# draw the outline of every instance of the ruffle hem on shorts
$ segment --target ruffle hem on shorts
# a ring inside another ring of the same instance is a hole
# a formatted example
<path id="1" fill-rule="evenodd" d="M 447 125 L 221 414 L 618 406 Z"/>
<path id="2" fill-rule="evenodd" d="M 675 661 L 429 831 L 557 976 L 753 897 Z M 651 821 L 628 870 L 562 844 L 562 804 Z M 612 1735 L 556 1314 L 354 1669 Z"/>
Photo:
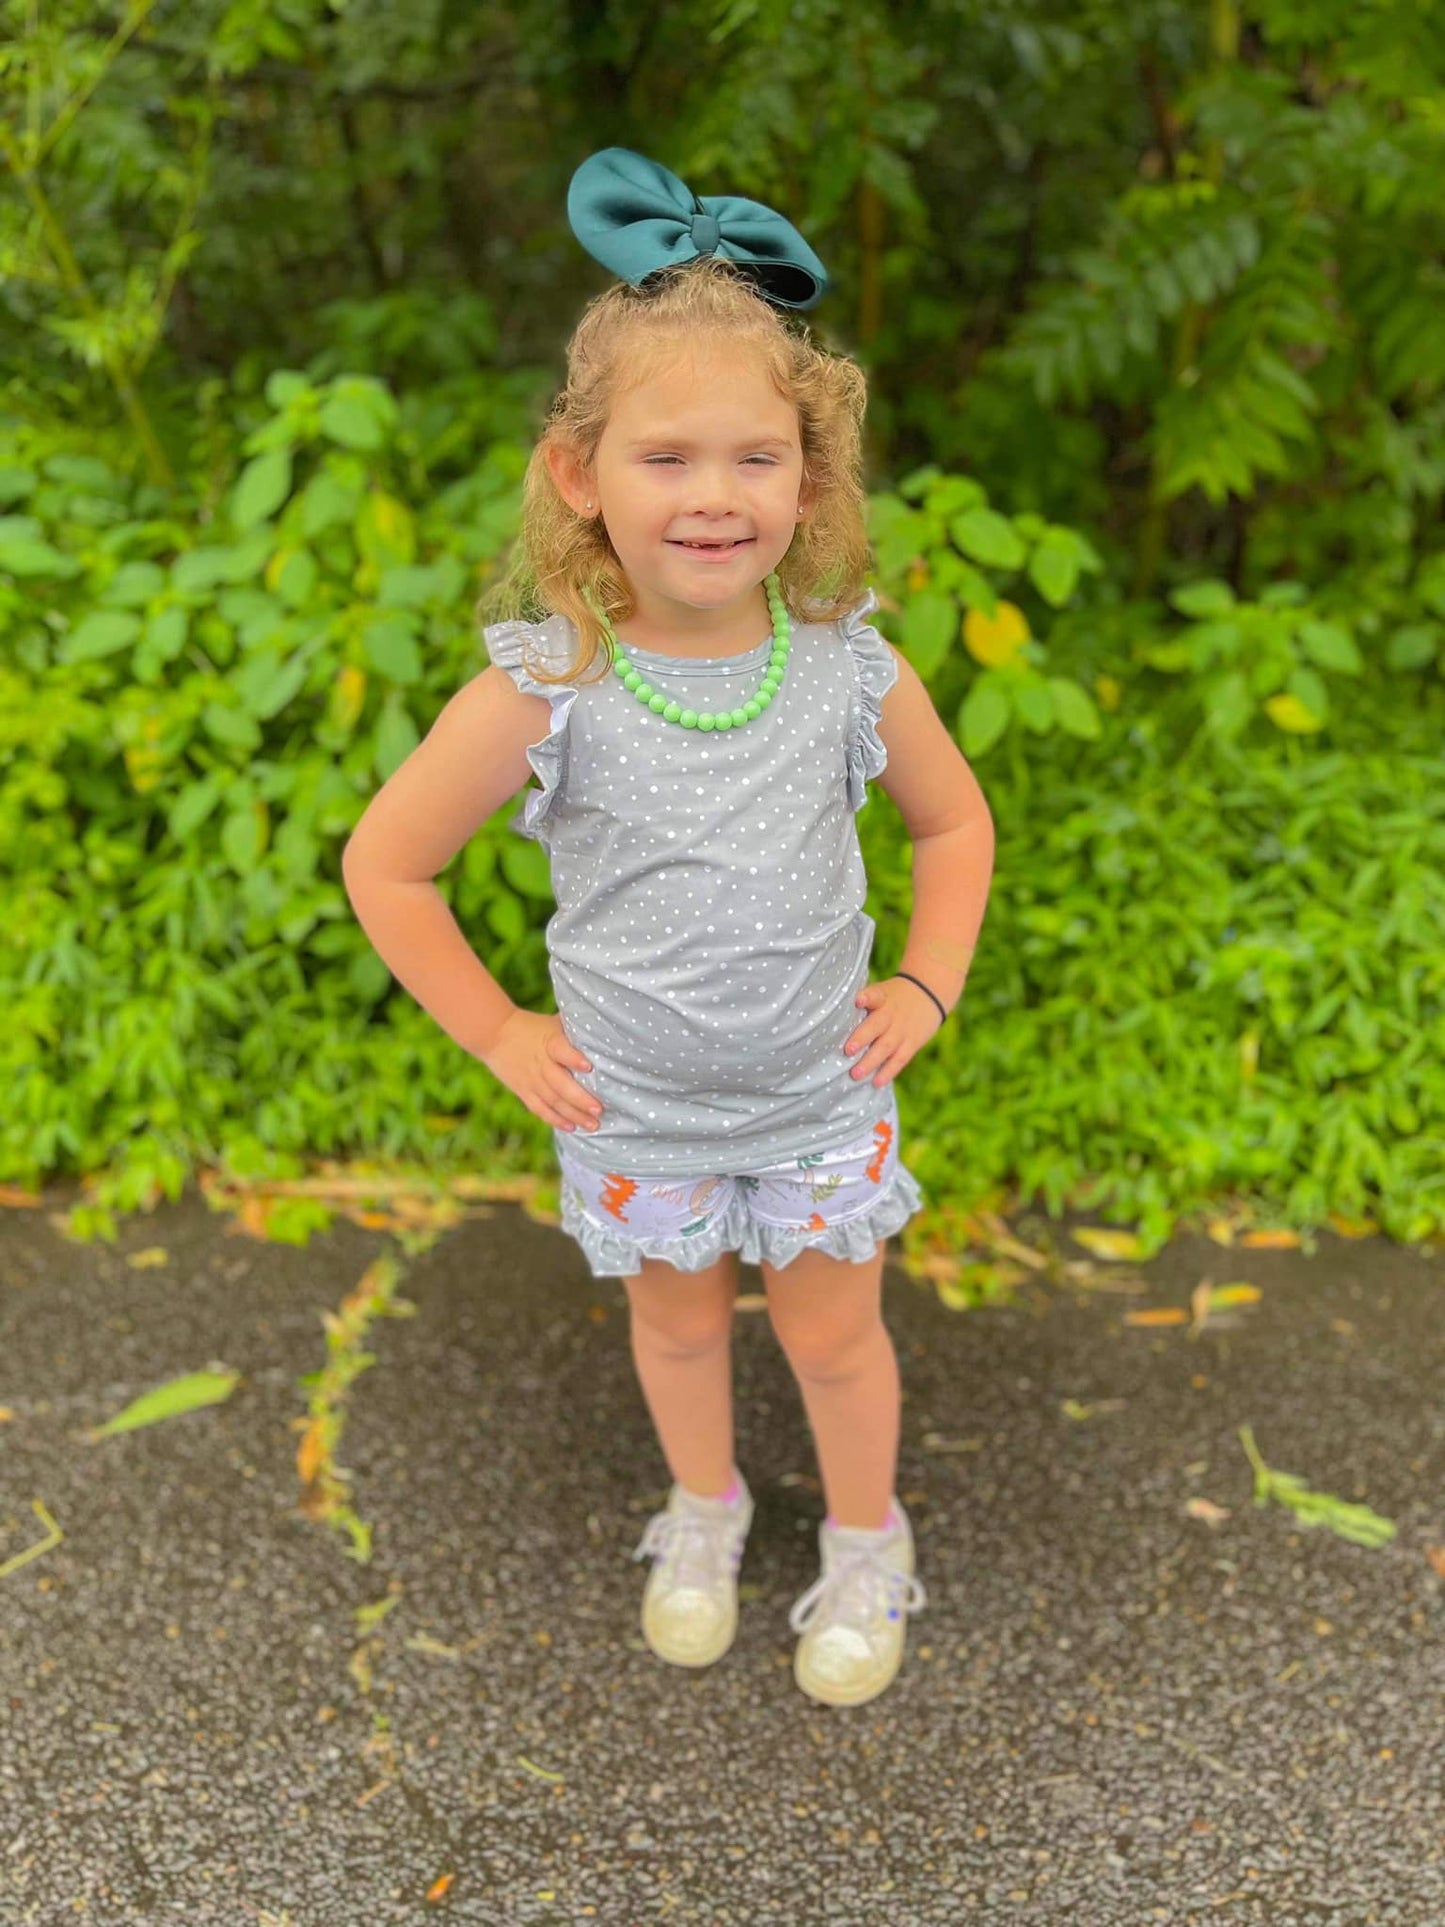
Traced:
<path id="1" fill-rule="evenodd" d="M 686 1237 L 648 1237 L 634 1239 L 600 1226 L 580 1208 L 572 1187 L 563 1179 L 560 1196 L 562 1227 L 581 1247 L 594 1277 L 627 1277 L 639 1272 L 642 1258 L 660 1258 L 684 1272 L 700 1271 L 712 1265 L 725 1251 L 737 1251 L 744 1262 L 783 1268 L 806 1246 L 856 1264 L 873 1258 L 877 1243 L 898 1231 L 923 1204 L 923 1193 L 917 1181 L 900 1159 L 878 1197 L 856 1216 L 821 1229 L 773 1225 L 751 1218 L 743 1191 L 736 1190 L 726 1207 L 703 1230 Z"/>

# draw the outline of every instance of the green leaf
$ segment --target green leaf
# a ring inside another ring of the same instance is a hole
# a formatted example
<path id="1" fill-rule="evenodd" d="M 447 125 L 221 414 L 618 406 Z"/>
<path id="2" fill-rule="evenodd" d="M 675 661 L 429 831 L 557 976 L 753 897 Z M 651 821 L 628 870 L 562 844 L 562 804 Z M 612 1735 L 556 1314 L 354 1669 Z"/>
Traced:
<path id="1" fill-rule="evenodd" d="M 953 540 L 966 555 L 983 565 L 1009 570 L 1019 567 L 1026 558 L 1025 545 L 1007 518 L 992 509 L 974 506 L 955 518 L 950 526 Z"/>
<path id="2" fill-rule="evenodd" d="M 1290 580 L 1282 580 L 1267 585 L 1259 594 L 1258 601 L 1261 606 L 1270 608 L 1303 605 L 1308 599 L 1308 591 L 1302 583 Z"/>
<path id="3" fill-rule="evenodd" d="M 502 874 L 508 884 L 521 894 L 541 902 L 550 901 L 553 895 L 550 865 L 545 852 L 535 840 L 511 836 L 501 845 L 500 858 Z"/>
<path id="4" fill-rule="evenodd" d="M 1078 682 L 1070 678 L 1056 677 L 1048 679 L 1053 696 L 1055 720 L 1066 733 L 1085 740 L 1098 740 L 1102 732 L 1101 718 L 1093 699 Z"/>
<path id="5" fill-rule="evenodd" d="M 256 456 L 243 470 L 232 493 L 231 516 L 233 526 L 239 531 L 247 530 L 272 516 L 289 495 L 292 481 L 292 458 L 289 448 L 277 448 Z"/>
<path id="6" fill-rule="evenodd" d="M 1328 718 L 1330 708 L 1328 690 L 1322 680 L 1313 670 L 1298 666 L 1291 674 L 1288 680 L 1288 691 L 1298 699 L 1312 715 L 1322 721 Z"/>
<path id="7" fill-rule="evenodd" d="M 1202 670 L 1207 669 L 1217 662 L 1237 660 L 1243 632 L 1238 622 L 1231 620 L 1202 620 L 1181 640 L 1195 668 Z"/>
<path id="8" fill-rule="evenodd" d="M 150 619 L 145 633 L 144 646 L 155 660 L 162 663 L 173 661 L 184 646 L 188 627 L 188 613 L 183 607 L 173 605 L 155 613 Z"/>
<path id="9" fill-rule="evenodd" d="M 214 702 L 207 704 L 202 712 L 201 720 L 208 733 L 219 743 L 245 751 L 252 751 L 258 747 L 262 739 L 262 733 L 254 718 L 241 709 Z"/>
<path id="10" fill-rule="evenodd" d="M 63 553 L 46 541 L 30 537 L 21 536 L 10 538 L 0 538 L 0 570 L 22 577 L 51 576 L 69 578 L 78 574 L 82 566 L 77 560 Z"/>
<path id="11" fill-rule="evenodd" d="M 1176 674 L 1184 672 L 1194 666 L 1194 655 L 1189 642 L 1184 640 L 1167 643 L 1136 643 L 1132 653 L 1136 660 L 1167 674 Z"/>
<path id="12" fill-rule="evenodd" d="M 488 896 L 485 914 L 488 926 L 496 936 L 508 943 L 521 943 L 526 931 L 526 917 L 517 898 L 502 892 L 493 892 Z M 519 806 L 514 815 L 513 822 L 521 816 L 523 806 Z"/>
<path id="13" fill-rule="evenodd" d="M 347 966 L 346 981 L 355 994 L 365 1002 L 374 1003 L 390 989 L 392 979 L 388 966 L 370 946 L 354 955 Z"/>
<path id="14" fill-rule="evenodd" d="M 1221 677 L 1209 687 L 1205 695 L 1204 706 L 1207 725 L 1216 733 L 1228 739 L 1238 735 L 1254 712 L 1254 704 L 1246 676 L 1241 672 L 1233 671 Z"/>
<path id="15" fill-rule="evenodd" d="M 175 1378 L 139 1396 L 105 1423 L 94 1429 L 91 1436 L 98 1439 L 146 1426 L 200 1408 L 222 1402 L 230 1397 L 240 1379 L 240 1373 L 227 1368 L 198 1371 Z"/>
<path id="16" fill-rule="evenodd" d="M 239 543 L 231 546 L 199 546 L 180 555 L 172 565 L 171 580 L 174 588 L 182 594 L 196 594 L 212 589 L 222 582 L 235 583 L 252 577 L 261 569 L 268 557 L 272 538 L 267 529 L 252 532 Z"/>
<path id="17" fill-rule="evenodd" d="M 423 672 L 422 657 L 413 633 L 413 622 L 406 616 L 399 612 L 373 621 L 363 635 L 363 651 L 369 665 L 395 683 L 407 685 L 419 682 Z"/>
<path id="18" fill-rule="evenodd" d="M 43 464 L 45 475 L 78 493 L 92 491 L 103 494 L 113 490 L 118 479 L 115 471 L 99 457 L 60 453 L 48 457 Z"/>
<path id="19" fill-rule="evenodd" d="M 318 423 L 323 433 L 344 447 L 373 452 L 383 446 L 388 428 L 395 422 L 396 407 L 388 391 L 377 382 L 359 377 L 337 379 L 321 408 Z"/>
<path id="20" fill-rule="evenodd" d="M 1217 580 L 1204 580 L 1184 586 L 1173 592 L 1169 598 L 1174 608 L 1186 616 L 1195 619 L 1222 616 L 1235 606 L 1235 597 L 1228 584 Z"/>
<path id="21" fill-rule="evenodd" d="M 38 478 L 34 471 L 19 466 L 3 465 L 0 469 L 0 505 L 27 498 L 36 485 Z"/>
<path id="22" fill-rule="evenodd" d="M 1042 536 L 1029 561 L 1029 575 L 1041 595 L 1054 608 L 1062 607 L 1070 598 L 1077 584 L 1081 563 L 1077 545 L 1069 532 L 1061 529 L 1050 529 Z"/>
<path id="23" fill-rule="evenodd" d="M 161 593 L 166 584 L 166 572 L 154 562 L 141 560 L 128 563 L 120 567 L 100 595 L 99 600 L 107 607 L 134 608 L 143 606 Z"/>
<path id="24" fill-rule="evenodd" d="M 935 672 L 950 652 L 957 632 L 958 618 L 957 605 L 951 597 L 931 588 L 924 588 L 906 601 L 902 612 L 901 641 L 919 673 L 926 678 Z"/>
<path id="25" fill-rule="evenodd" d="M 927 550 L 929 540 L 927 519 L 894 496 L 880 495 L 868 498 L 868 530 L 880 574 L 886 577 L 896 575 Z"/>
<path id="26" fill-rule="evenodd" d="M 999 597 L 992 584 L 982 572 L 954 555 L 949 550 L 940 553 L 939 578 L 945 580 L 958 600 L 968 609 L 975 609 L 991 618 L 997 616 Z"/>
<path id="27" fill-rule="evenodd" d="M 898 493 L 911 500 L 917 500 L 923 497 L 934 480 L 942 474 L 942 470 L 936 465 L 930 464 L 913 471 L 898 484 Z"/>
<path id="28" fill-rule="evenodd" d="M 1429 624 L 1416 624 L 1400 629 L 1391 636 L 1386 652 L 1386 662 L 1389 669 L 1410 671 L 1422 669 L 1433 661 L 1440 646 L 1441 632 L 1436 626 Z"/>
<path id="29" fill-rule="evenodd" d="M 376 726 L 374 742 L 374 766 L 382 781 L 386 781 L 418 745 L 420 740 L 416 726 L 394 690 L 383 706 Z"/>
<path id="30" fill-rule="evenodd" d="M 311 385 L 304 374 L 291 370 L 280 369 L 272 371 L 263 389 L 268 405 L 277 410 L 289 408 L 308 394 L 313 392 Z"/>
<path id="31" fill-rule="evenodd" d="M 305 683 L 310 667 L 309 659 L 304 650 L 288 659 L 277 660 L 270 652 L 257 656 L 249 662 L 236 682 L 244 707 L 258 719 L 267 720 L 279 713 L 299 692 Z"/>
<path id="32" fill-rule="evenodd" d="M 318 568 L 314 557 L 308 549 L 296 549 L 287 554 L 274 578 L 274 585 L 277 594 L 285 604 L 294 609 L 304 607 L 313 594 L 318 577 Z"/>
<path id="33" fill-rule="evenodd" d="M 978 507 L 986 507 L 986 492 L 980 483 L 968 476 L 947 474 L 937 478 L 929 489 L 924 505 L 927 515 L 942 522 Z"/>
<path id="34" fill-rule="evenodd" d="M 216 775 L 211 775 L 190 784 L 182 791 L 172 807 L 167 820 L 170 834 L 178 841 L 187 841 L 213 811 L 225 788 L 224 779 Z"/>
<path id="35" fill-rule="evenodd" d="M 963 753 L 970 758 L 982 755 L 1004 733 L 1011 715 L 1011 705 L 1007 691 L 999 679 L 983 676 L 975 682 L 963 704 L 960 713 Z"/>
<path id="36" fill-rule="evenodd" d="M 1329 713 L 1329 691 L 1312 669 L 1297 669 L 1289 679 L 1289 694 L 1299 697 L 1306 708 L 1323 720 Z"/>
<path id="37" fill-rule="evenodd" d="M 308 539 L 339 523 L 349 523 L 355 514 L 363 492 L 363 482 L 359 479 L 349 486 L 331 468 L 323 468 L 309 482 L 299 498 L 302 535 Z"/>
<path id="38" fill-rule="evenodd" d="M 437 565 L 415 565 L 387 568 L 380 573 L 376 600 L 383 607 L 419 608 L 440 597 L 444 571 Z"/>
<path id="39" fill-rule="evenodd" d="M 264 590 L 250 585 L 223 590 L 216 598 L 216 609 L 224 621 L 233 627 L 243 648 L 249 650 L 268 640 L 285 627 L 285 611 L 279 600 Z"/>
<path id="40" fill-rule="evenodd" d="M 1036 675 L 1028 675 L 1011 683 L 1010 691 L 1014 709 L 1020 719 L 1032 733 L 1042 735 L 1052 728 L 1054 721 L 1054 707 L 1052 691 L 1048 681 Z"/>
<path id="41" fill-rule="evenodd" d="M 59 660 L 69 663 L 106 657 L 128 647 L 142 631 L 141 619 L 133 613 L 117 611 L 95 611 L 84 618 L 66 637 L 58 652 Z"/>
<path id="42" fill-rule="evenodd" d="M 224 821 L 220 835 L 220 846 L 227 860 L 241 876 L 249 875 L 255 868 L 264 850 L 266 839 L 266 828 L 263 812 L 253 798 L 231 812 Z"/>
<path id="43" fill-rule="evenodd" d="M 1312 620 L 1300 624 L 1300 637 L 1311 660 L 1321 667 L 1357 677 L 1363 672 L 1363 659 L 1354 641 L 1347 631 L 1335 624 Z"/>

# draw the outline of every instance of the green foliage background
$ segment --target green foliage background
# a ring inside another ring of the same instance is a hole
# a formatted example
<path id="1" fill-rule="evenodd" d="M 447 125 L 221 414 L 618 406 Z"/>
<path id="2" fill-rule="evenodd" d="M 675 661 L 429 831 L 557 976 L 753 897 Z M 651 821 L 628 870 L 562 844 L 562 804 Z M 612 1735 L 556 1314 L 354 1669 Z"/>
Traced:
<path id="1" fill-rule="evenodd" d="M 1441 769 L 1445 446 L 1445 25 L 1423 10 L 1291 0 L 1265 5 L 767 4 L 413 7 L 300 0 L 32 7 L 6 3 L 0 77 L 0 847 L 3 876 L 0 1180 L 86 1175 L 94 1230 L 213 1160 L 244 1174 L 296 1172 L 310 1155 L 380 1152 L 497 1173 L 548 1168 L 550 1134 L 390 981 L 344 898 L 337 857 L 365 802 L 484 659 L 470 612 L 515 527 L 519 479 L 581 301 L 605 279 L 566 228 L 565 184 L 583 156 L 614 141 L 660 157 L 701 190 L 755 195 L 799 224 L 836 279 L 813 325 L 869 367 L 872 522 L 885 629 L 917 666 L 984 785 L 999 831 L 996 885 L 959 1013 L 901 1080 L 907 1155 L 942 1224 L 1008 1190 L 1138 1223 L 1151 1246 L 1185 1213 L 1233 1191 L 1284 1223 L 1371 1217 L 1400 1239 L 1439 1232 L 1445 904 Z M 438 880 L 464 930 L 518 1003 L 552 1008 L 542 932 L 552 903 L 543 853 L 509 831 L 510 804 Z M 902 952 L 910 849 L 879 790 L 860 819 L 883 975 Z"/>

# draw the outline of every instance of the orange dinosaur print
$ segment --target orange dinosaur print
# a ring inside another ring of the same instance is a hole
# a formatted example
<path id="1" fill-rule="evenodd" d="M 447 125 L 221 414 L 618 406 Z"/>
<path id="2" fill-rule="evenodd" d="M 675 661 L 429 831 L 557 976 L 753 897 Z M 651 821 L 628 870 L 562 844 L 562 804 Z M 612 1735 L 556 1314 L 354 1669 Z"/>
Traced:
<path id="1" fill-rule="evenodd" d="M 619 1174 L 605 1174 L 600 1199 L 603 1208 L 622 1222 L 626 1222 L 626 1213 L 623 1208 L 637 1190 L 637 1182 Z"/>
<path id="2" fill-rule="evenodd" d="M 805 1228 L 816 1230 L 822 1230 L 827 1228 L 826 1220 L 818 1213 L 814 1211 Z"/>
<path id="3" fill-rule="evenodd" d="M 891 1124 L 881 1120 L 875 1127 L 874 1136 L 878 1141 L 878 1149 L 876 1157 L 865 1169 L 865 1175 L 876 1184 L 880 1182 L 888 1148 L 893 1136 Z"/>

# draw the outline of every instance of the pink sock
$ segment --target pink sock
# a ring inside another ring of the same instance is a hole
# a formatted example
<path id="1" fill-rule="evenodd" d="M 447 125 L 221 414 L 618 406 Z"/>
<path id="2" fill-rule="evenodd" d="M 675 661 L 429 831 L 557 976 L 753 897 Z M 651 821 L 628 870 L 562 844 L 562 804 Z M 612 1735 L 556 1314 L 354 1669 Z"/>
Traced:
<path id="1" fill-rule="evenodd" d="M 732 1503 L 740 1498 L 742 1491 L 742 1482 L 740 1476 L 735 1470 L 731 1485 L 726 1491 L 719 1495 L 713 1495 L 710 1502 L 721 1503 Z M 705 1496 L 698 1494 L 699 1497 Z"/>
<path id="2" fill-rule="evenodd" d="M 877 1531 L 885 1531 L 893 1527 L 897 1520 L 896 1506 L 890 1501 L 889 1509 L 883 1524 Z M 827 1519 L 827 1523 L 830 1527 L 837 1528 L 839 1523 L 830 1512 Z"/>

